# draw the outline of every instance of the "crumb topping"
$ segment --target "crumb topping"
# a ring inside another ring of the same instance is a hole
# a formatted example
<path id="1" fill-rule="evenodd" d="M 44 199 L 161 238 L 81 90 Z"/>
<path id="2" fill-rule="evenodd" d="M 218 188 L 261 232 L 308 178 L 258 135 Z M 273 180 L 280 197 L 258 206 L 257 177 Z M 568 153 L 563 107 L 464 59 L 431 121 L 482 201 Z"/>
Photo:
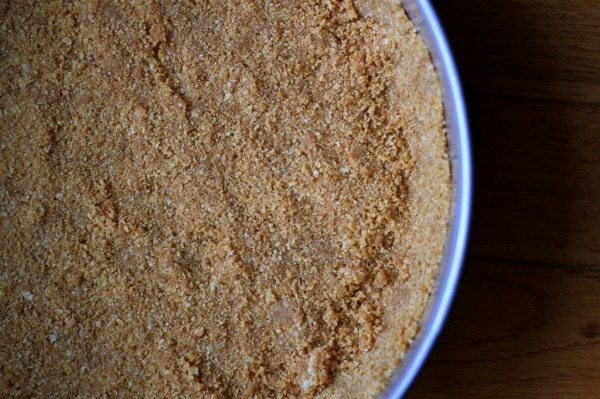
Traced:
<path id="1" fill-rule="evenodd" d="M 449 180 L 440 89 L 426 50 L 397 1 L 381 9 L 367 1 L 153 1 L 117 2 L 98 0 L 76 2 L 51 0 L 40 3 L 5 2 L 0 7 L 0 392 L 6 397 L 101 396 L 234 398 L 297 397 L 375 396 L 412 340 L 437 267 L 447 223 Z"/>

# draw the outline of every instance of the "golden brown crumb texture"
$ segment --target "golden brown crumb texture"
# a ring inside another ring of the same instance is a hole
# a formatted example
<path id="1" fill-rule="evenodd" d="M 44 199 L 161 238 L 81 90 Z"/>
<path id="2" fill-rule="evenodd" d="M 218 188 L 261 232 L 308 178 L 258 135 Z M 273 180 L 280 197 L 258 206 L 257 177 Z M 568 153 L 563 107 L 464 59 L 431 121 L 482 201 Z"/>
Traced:
<path id="1" fill-rule="evenodd" d="M 372 397 L 383 387 L 414 336 L 437 269 L 448 217 L 449 179 L 439 84 L 426 50 L 398 1 L 152 1 L 22 1 L 2 1 L 0 14 L 0 397 L 178 397 L 205 398 Z"/>

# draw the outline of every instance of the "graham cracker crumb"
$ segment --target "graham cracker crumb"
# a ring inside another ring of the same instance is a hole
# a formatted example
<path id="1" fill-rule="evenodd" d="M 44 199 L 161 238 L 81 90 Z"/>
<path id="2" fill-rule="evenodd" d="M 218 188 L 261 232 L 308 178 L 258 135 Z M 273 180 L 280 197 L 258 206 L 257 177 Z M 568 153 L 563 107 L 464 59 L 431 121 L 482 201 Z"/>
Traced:
<path id="1" fill-rule="evenodd" d="M 10 2 L 0 6 L 0 294 L 0 397 L 71 397 L 86 396 L 238 398 L 291 397 L 374 397 L 387 381 L 414 336 L 437 270 L 448 220 L 449 175 L 440 87 L 426 49 L 397 1 L 356 0 L 259 2 L 154 1 L 118 2 L 103 0 L 65 1 L 51 0 L 40 3 Z"/>

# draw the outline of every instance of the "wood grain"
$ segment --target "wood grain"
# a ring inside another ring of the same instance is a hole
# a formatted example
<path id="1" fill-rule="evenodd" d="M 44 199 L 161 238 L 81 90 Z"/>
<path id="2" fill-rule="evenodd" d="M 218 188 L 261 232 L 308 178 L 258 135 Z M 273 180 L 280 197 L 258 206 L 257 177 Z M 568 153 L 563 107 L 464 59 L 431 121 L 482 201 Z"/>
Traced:
<path id="1" fill-rule="evenodd" d="M 475 200 L 471 247 L 458 297 L 441 338 L 407 398 L 488 398 L 492 399 L 527 398 L 600 398 L 600 3 L 596 0 L 500 0 L 489 2 L 470 0 L 445 0 L 440 2 L 441 17 L 455 51 L 466 87 L 471 89 L 473 134 L 476 163 Z"/>
<path id="2" fill-rule="evenodd" d="M 600 265 L 600 106 L 567 104 L 486 98 L 480 98 L 475 102 L 481 132 L 476 153 L 476 203 L 472 233 L 472 255 L 492 259 L 507 259 L 566 264 Z"/>
<path id="3" fill-rule="evenodd" d="M 597 0 L 499 0 L 482 2 L 478 0 L 442 0 L 439 8 L 460 65 L 475 91 L 488 94 L 505 95 L 529 98 L 559 99 L 580 102 L 600 103 L 600 5 Z"/>
<path id="4" fill-rule="evenodd" d="M 472 261 L 467 266 L 462 285 L 444 334 L 418 381 L 407 398 L 478 398 L 500 399 L 519 398 L 600 398 L 600 269 L 529 266 L 525 264 Z"/>

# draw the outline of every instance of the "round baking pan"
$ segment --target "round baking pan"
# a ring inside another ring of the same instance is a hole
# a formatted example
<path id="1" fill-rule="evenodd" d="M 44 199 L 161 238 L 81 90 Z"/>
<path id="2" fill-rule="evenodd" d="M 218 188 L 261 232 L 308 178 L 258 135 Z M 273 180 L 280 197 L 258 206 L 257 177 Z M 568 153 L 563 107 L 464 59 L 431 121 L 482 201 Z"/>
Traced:
<path id="1" fill-rule="evenodd" d="M 466 247 L 470 216 L 472 188 L 472 167 L 466 107 L 455 63 L 444 33 L 431 2 L 427 0 L 402 0 L 405 9 L 427 46 L 438 73 L 442 89 L 445 111 L 447 140 L 451 167 L 451 182 L 452 186 L 451 201 L 452 206 L 444 250 L 432 294 L 421 320 L 419 331 L 400 364 L 391 377 L 385 390 L 380 394 L 380 398 L 397 399 L 405 394 L 421 368 L 443 326 L 457 287 Z"/>

